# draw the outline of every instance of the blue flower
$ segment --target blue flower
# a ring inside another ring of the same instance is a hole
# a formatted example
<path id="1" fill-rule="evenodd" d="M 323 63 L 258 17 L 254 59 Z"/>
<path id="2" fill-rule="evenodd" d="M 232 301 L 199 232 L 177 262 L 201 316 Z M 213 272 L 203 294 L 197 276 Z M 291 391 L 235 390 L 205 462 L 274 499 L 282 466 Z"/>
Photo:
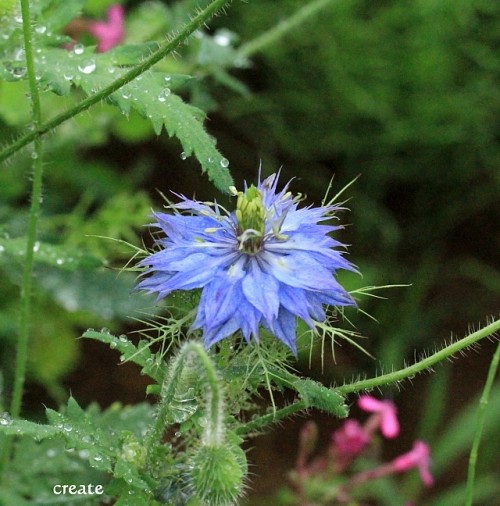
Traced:
<path id="1" fill-rule="evenodd" d="M 336 280 L 335 275 L 338 269 L 356 270 L 343 256 L 343 245 L 328 234 L 342 227 L 320 223 L 332 218 L 339 207 L 332 205 L 298 208 L 300 197 L 295 197 L 285 188 L 277 192 L 278 175 L 274 174 L 255 186 L 245 186 L 245 192 L 232 191 L 238 197 L 236 211 L 229 212 L 217 203 L 200 202 L 180 196 L 181 202 L 169 205 L 174 214 L 154 213 L 155 225 L 166 235 L 157 240 L 158 251 L 143 259 L 139 265 L 147 268 L 137 288 L 158 293 L 158 300 L 177 290 L 202 289 L 196 317 L 191 329 L 202 329 L 205 345 L 209 347 L 226 337 L 240 330 L 247 342 L 259 336 L 259 326 L 263 326 L 296 353 L 296 317 L 302 318 L 312 329 L 315 321 L 322 321 L 326 318 L 323 305 L 345 306 L 355 304 L 354 300 Z"/>

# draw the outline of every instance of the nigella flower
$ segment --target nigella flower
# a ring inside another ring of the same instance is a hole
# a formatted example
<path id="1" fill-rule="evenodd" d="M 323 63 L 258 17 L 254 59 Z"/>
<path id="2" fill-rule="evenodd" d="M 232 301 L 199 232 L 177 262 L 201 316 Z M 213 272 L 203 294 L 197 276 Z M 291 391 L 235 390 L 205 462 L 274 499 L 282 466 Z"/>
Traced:
<path id="1" fill-rule="evenodd" d="M 327 234 L 342 227 L 322 224 L 325 220 L 330 219 L 339 208 L 333 205 L 297 208 L 300 200 L 287 191 L 289 185 L 277 192 L 278 175 L 274 174 L 255 186 L 245 186 L 245 192 L 232 191 L 237 198 L 236 212 L 228 212 L 216 203 L 200 202 L 181 196 L 182 202 L 169 206 L 175 214 L 154 213 L 155 225 L 166 235 L 156 241 L 159 250 L 140 262 L 149 276 L 142 280 L 136 288 L 158 293 L 158 300 L 177 290 L 202 289 L 196 318 L 190 329 L 202 329 L 205 345 L 209 347 L 239 330 L 248 343 L 253 338 L 258 339 L 260 326 L 265 327 L 296 354 L 296 317 L 302 318 L 312 329 L 315 321 L 323 321 L 325 317 L 324 305 L 342 306 L 355 305 L 353 299 L 334 277 L 339 269 L 355 270 L 338 249 L 344 246 Z"/>

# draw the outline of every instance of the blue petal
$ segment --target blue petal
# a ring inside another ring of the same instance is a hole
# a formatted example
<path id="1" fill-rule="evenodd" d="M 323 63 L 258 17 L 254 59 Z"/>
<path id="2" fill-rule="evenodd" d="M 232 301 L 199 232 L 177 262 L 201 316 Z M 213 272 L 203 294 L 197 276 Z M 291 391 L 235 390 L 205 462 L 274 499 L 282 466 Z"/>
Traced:
<path id="1" fill-rule="evenodd" d="M 286 345 L 290 348 L 295 355 L 297 354 L 296 343 L 296 323 L 295 316 L 287 310 L 283 308 L 281 308 L 277 319 L 272 322 L 271 331 Z"/>
<path id="2" fill-rule="evenodd" d="M 279 283 L 273 276 L 263 272 L 256 258 L 250 258 L 249 265 L 249 270 L 243 280 L 242 283 L 243 292 L 250 303 L 263 314 L 265 318 L 269 321 L 277 317 L 280 303 L 278 294 L 279 290 Z"/>

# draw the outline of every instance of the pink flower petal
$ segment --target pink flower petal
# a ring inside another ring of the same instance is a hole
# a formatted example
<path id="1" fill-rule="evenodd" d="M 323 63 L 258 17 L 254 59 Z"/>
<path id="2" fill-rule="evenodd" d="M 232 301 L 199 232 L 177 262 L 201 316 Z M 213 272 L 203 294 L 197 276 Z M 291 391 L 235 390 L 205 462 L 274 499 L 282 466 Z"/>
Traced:
<path id="1" fill-rule="evenodd" d="M 341 428 L 334 432 L 332 436 L 333 444 L 333 449 L 336 455 L 344 457 L 352 457 L 358 455 L 370 441 L 370 436 L 366 433 L 361 425 L 355 420 L 347 420 L 342 426 Z"/>
<path id="2" fill-rule="evenodd" d="M 123 6 L 115 4 L 110 6 L 107 12 L 107 21 L 103 22 L 99 21 L 92 21 L 88 23 L 88 32 L 97 39 L 97 52 L 105 52 L 109 50 L 122 42 L 124 37 L 124 20 L 125 14 Z"/>
<path id="3" fill-rule="evenodd" d="M 429 469 L 430 463 L 430 449 L 428 445 L 421 441 L 416 441 L 412 449 L 408 452 L 396 458 L 392 463 L 395 470 L 399 472 L 404 472 L 413 468 L 418 468 L 421 479 L 425 486 L 430 487 L 434 481 Z"/>
<path id="4" fill-rule="evenodd" d="M 365 411 L 375 413 L 380 416 L 380 430 L 384 437 L 389 438 L 394 438 L 398 436 L 400 429 L 397 417 L 397 409 L 393 402 L 389 400 L 383 400 L 381 401 L 369 395 L 362 395 L 358 400 L 358 406 Z"/>

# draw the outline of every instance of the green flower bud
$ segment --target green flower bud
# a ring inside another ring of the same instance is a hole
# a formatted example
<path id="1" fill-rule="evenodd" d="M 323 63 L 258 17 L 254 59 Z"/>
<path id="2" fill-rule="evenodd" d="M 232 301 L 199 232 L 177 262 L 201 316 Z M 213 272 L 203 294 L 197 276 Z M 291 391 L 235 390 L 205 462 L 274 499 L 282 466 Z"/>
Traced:
<path id="1" fill-rule="evenodd" d="M 230 506 L 235 504 L 243 489 L 243 481 L 246 474 L 246 459 L 243 451 L 238 447 L 232 447 L 229 443 L 222 446 L 201 446 L 192 457 L 190 464 L 192 468 L 191 475 L 191 481 L 194 494 L 207 506 Z"/>

